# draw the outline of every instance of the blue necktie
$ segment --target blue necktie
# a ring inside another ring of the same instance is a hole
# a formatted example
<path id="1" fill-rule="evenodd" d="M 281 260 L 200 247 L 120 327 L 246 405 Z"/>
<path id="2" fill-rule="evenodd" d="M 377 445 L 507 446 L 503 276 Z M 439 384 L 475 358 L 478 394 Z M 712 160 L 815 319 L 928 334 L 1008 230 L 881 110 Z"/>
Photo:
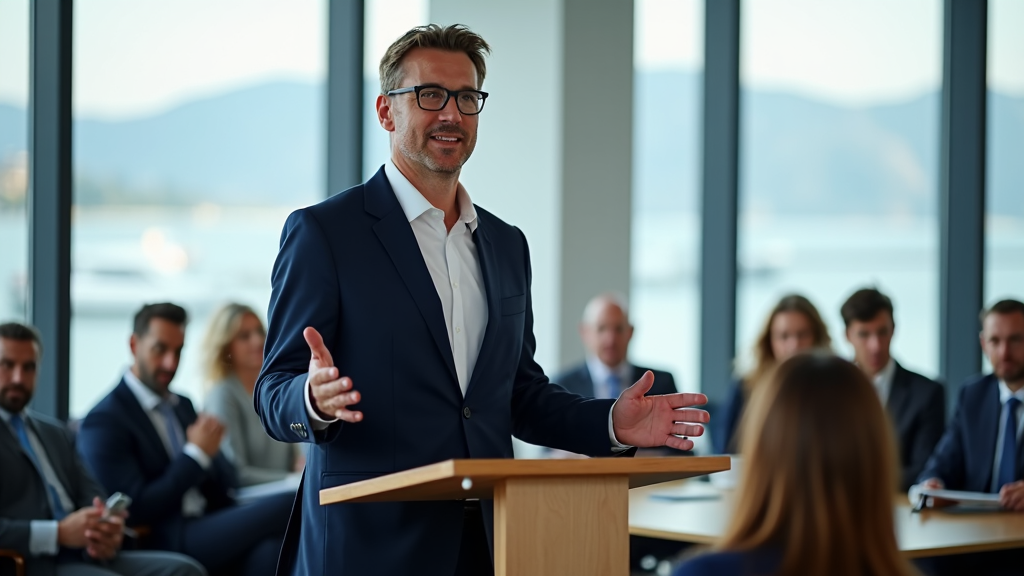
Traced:
<path id="1" fill-rule="evenodd" d="M 618 397 L 620 391 L 621 381 L 619 377 L 616 374 L 612 373 L 607 376 L 604 394 L 600 398 L 610 399 L 614 399 Z"/>
<path id="2" fill-rule="evenodd" d="M 174 425 L 177 421 L 174 411 L 170 404 L 164 401 L 157 405 L 157 410 L 162 414 L 164 421 L 166 433 L 170 442 L 172 456 L 176 456 L 182 452 L 183 448 L 183 444 L 178 426 Z"/>
<path id="3" fill-rule="evenodd" d="M 22 448 L 29 457 L 47 489 L 47 493 L 54 519 L 59 520 L 63 519 L 67 514 L 61 502 L 58 494 L 55 488 L 48 480 L 44 473 L 39 459 L 28 438 L 22 417 L 18 413 L 11 416 L 10 422 Z"/>
<path id="4" fill-rule="evenodd" d="M 1011 397 L 1005 404 L 1006 415 L 998 478 L 996 491 L 1006 484 L 1014 482 L 1016 478 L 1017 428 L 1017 409 L 1021 402 L 1016 397 Z"/>

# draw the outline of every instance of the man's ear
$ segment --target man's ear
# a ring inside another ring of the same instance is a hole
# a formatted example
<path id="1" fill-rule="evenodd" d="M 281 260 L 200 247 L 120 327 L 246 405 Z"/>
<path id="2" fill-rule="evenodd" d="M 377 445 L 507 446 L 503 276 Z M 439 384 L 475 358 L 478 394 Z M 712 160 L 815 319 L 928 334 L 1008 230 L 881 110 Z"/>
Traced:
<path id="1" fill-rule="evenodd" d="M 387 131 L 392 132 L 395 130 L 395 122 L 393 116 L 393 111 L 389 99 L 390 98 L 382 94 L 377 96 L 376 103 L 376 111 L 378 120 L 381 126 Z"/>
<path id="2" fill-rule="evenodd" d="M 137 336 L 133 333 L 130 338 L 129 345 L 130 343 L 130 348 L 133 358 L 136 354 L 136 350 L 138 343 Z"/>

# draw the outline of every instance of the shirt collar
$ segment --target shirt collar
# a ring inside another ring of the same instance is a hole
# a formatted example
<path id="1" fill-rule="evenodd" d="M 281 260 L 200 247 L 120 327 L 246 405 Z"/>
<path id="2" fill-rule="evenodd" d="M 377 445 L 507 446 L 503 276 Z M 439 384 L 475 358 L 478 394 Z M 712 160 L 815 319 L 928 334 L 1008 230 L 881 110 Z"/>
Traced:
<path id="1" fill-rule="evenodd" d="M 124 381 L 139 403 L 146 411 L 152 411 L 165 400 L 172 406 L 176 406 L 178 402 L 178 396 L 170 392 L 166 399 L 161 397 L 154 391 L 139 380 L 129 368 L 124 374 Z"/>
<path id="2" fill-rule="evenodd" d="M 1024 403 L 1024 388 L 1019 389 L 1017 392 L 1012 392 L 1003 380 L 999 380 L 998 384 L 1000 400 L 1000 405 L 1005 405 L 1008 400 L 1012 397 L 1014 397 Z"/>
<path id="3" fill-rule="evenodd" d="M 586 360 L 588 369 L 591 375 L 591 379 L 596 382 L 603 382 L 607 381 L 608 377 L 613 374 L 619 378 L 621 382 L 628 386 L 634 384 L 628 381 L 630 375 L 631 365 L 627 360 L 615 367 L 608 367 L 595 356 L 588 356 Z"/>
<path id="4" fill-rule="evenodd" d="M 411 222 L 430 210 L 436 209 L 412 184 L 389 158 L 385 165 L 385 174 L 409 222 Z M 468 226 L 471 233 L 476 231 L 478 224 L 478 216 L 474 204 L 463 186 L 460 182 L 457 186 L 456 198 L 460 211 L 459 222 L 463 222 Z"/>
<path id="5" fill-rule="evenodd" d="M 873 382 L 877 388 L 880 388 L 887 391 L 891 386 L 895 371 L 896 365 L 894 358 L 890 358 L 890 359 L 884 368 L 873 378 Z"/>

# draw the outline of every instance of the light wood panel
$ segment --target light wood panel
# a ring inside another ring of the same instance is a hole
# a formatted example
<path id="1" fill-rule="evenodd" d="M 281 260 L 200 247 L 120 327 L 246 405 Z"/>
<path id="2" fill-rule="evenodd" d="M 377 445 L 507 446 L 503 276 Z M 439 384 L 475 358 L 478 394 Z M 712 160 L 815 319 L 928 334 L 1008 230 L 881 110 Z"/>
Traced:
<path id="1" fill-rule="evenodd" d="M 926 510 L 917 514 L 911 512 L 904 496 L 898 495 L 895 499 L 894 509 L 898 544 L 905 555 L 914 558 L 1024 547 L 1024 514 L 1005 512 L 978 512 L 974 513 L 940 510 Z M 732 512 L 732 491 L 719 492 L 709 485 L 695 482 L 677 482 L 634 490 L 630 492 L 629 534 L 702 544 L 715 544 L 726 529 Z M 675 500 L 651 498 L 651 494 L 661 494 Z"/>
<path id="2" fill-rule="evenodd" d="M 496 484 L 504 479 L 553 477 L 576 478 L 600 476 L 621 476 L 628 479 L 628 487 L 633 488 L 730 469 L 729 457 L 681 457 L 677 458 L 598 458 L 579 460 L 538 460 L 482 459 L 451 460 L 367 480 L 320 490 L 320 501 L 322 505 L 344 502 L 408 501 L 478 498 L 488 499 L 492 497 Z"/>
<path id="3" fill-rule="evenodd" d="M 628 573 L 629 549 L 627 525 L 628 509 L 627 477 L 622 476 L 601 476 L 566 478 L 513 478 L 499 483 L 495 490 L 495 576 L 563 576 L 569 574 L 585 574 L 589 576 L 623 576 Z"/>

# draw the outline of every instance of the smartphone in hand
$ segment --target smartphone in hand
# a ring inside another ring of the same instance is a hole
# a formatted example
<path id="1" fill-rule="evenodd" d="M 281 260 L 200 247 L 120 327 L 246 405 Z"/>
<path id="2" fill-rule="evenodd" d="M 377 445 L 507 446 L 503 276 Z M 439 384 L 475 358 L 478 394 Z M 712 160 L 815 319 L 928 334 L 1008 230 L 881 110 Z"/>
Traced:
<path id="1" fill-rule="evenodd" d="M 112 516 L 122 513 L 127 510 L 132 501 L 132 498 L 120 492 L 115 492 L 105 501 L 105 508 L 101 520 L 102 521 L 108 520 Z"/>

